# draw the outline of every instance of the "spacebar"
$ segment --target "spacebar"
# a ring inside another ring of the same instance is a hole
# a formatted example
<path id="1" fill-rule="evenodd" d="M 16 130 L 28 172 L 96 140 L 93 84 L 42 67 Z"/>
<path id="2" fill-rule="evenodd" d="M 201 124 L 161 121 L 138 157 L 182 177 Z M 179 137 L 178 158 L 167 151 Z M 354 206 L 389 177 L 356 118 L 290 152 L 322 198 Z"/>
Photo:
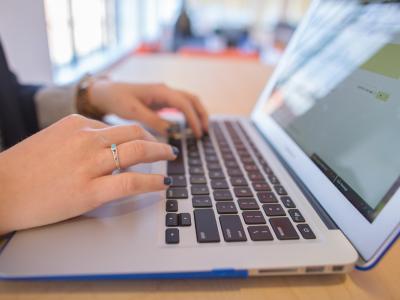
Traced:
<path id="1" fill-rule="evenodd" d="M 194 214 L 196 233 L 198 243 L 203 243 L 220 242 L 220 239 L 216 220 L 215 215 L 213 209 L 194 209 Z"/>

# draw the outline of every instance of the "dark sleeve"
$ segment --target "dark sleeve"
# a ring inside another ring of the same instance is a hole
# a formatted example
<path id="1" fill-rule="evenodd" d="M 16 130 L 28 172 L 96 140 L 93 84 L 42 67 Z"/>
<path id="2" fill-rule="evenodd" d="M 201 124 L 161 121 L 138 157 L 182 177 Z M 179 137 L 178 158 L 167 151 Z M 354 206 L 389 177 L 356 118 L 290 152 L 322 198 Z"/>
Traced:
<path id="1" fill-rule="evenodd" d="M 36 94 L 42 87 L 38 85 L 27 85 L 19 84 L 15 75 L 13 73 L 12 75 L 17 83 L 18 99 L 19 107 L 23 117 L 24 123 L 26 129 L 28 134 L 31 135 L 35 133 L 39 130 L 39 126 L 38 122 L 37 111 L 34 98 Z"/>

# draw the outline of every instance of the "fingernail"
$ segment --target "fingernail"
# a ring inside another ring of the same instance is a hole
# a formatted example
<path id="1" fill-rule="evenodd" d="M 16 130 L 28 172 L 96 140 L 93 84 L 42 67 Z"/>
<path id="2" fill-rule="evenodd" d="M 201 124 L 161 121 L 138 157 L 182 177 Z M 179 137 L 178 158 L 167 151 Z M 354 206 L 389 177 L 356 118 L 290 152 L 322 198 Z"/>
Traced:
<path id="1" fill-rule="evenodd" d="M 171 146 L 173 154 L 176 156 L 178 156 L 180 152 L 180 151 L 177 147 L 173 146 Z"/>
<path id="2" fill-rule="evenodd" d="M 164 178 L 164 185 L 167 185 L 168 186 L 172 185 L 173 181 L 172 177 L 168 176 L 167 176 L 165 177 Z"/>

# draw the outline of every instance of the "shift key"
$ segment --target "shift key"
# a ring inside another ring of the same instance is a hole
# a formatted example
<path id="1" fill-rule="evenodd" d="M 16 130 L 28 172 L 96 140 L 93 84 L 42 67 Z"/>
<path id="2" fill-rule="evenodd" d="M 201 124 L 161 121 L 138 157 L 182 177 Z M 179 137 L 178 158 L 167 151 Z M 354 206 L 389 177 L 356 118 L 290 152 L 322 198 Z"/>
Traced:
<path id="1" fill-rule="evenodd" d="M 215 215 L 213 209 L 195 209 L 194 212 L 194 216 L 196 232 L 197 240 L 199 243 L 203 243 L 220 242 L 220 239 L 217 225 Z"/>

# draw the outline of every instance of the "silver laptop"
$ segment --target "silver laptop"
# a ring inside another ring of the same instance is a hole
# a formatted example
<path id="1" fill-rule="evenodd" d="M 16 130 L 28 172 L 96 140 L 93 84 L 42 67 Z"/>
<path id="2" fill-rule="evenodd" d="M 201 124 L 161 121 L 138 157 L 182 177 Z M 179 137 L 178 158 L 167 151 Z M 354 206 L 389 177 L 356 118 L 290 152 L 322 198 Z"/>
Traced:
<path id="1" fill-rule="evenodd" d="M 4 279 L 97 278 L 163 278 L 240 277 L 291 274 L 323 274 L 348 272 L 356 266 L 364 270 L 373 267 L 399 235 L 400 181 L 400 4 L 350 1 L 315 1 L 291 42 L 278 68 L 262 94 L 250 118 L 212 117 L 209 135 L 196 141 L 182 125 L 168 140 L 181 149 L 181 155 L 175 162 L 136 166 L 136 170 L 144 172 L 166 172 L 174 178 L 174 185 L 165 193 L 154 193 L 118 200 L 80 217 L 57 224 L 15 233 L 3 247 L 0 256 L 0 277 Z"/>

